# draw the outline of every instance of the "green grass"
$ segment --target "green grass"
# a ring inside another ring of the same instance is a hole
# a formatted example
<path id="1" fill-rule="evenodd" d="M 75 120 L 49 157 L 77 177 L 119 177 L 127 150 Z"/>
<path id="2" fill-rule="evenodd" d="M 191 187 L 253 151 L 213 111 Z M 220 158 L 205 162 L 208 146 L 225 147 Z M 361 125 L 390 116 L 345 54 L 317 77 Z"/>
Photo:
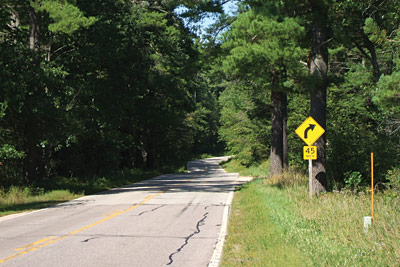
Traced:
<path id="1" fill-rule="evenodd" d="M 162 171 L 146 171 L 135 169 L 130 170 L 126 169 L 111 174 L 108 176 L 79 178 L 75 177 L 55 177 L 51 180 L 47 181 L 45 185 L 33 188 L 31 187 L 18 187 L 14 186 L 6 190 L 0 188 L 0 217 L 6 215 L 39 209 L 48 207 L 86 195 L 88 195 L 140 181 L 160 175 Z M 163 170 L 166 172 L 169 170 Z"/>
<path id="2" fill-rule="evenodd" d="M 400 266 L 400 200 L 382 192 L 376 195 L 375 208 L 375 219 L 371 228 L 365 233 L 363 227 L 363 216 L 370 216 L 370 195 L 365 193 L 338 192 L 322 194 L 310 200 L 307 193 L 307 176 L 296 173 L 290 173 L 274 180 L 257 179 L 245 185 L 235 194 L 230 221 L 229 232 L 224 250 L 223 261 L 223 266 L 373 266 Z"/>
<path id="3" fill-rule="evenodd" d="M 222 163 L 222 166 L 226 171 L 231 172 L 239 173 L 242 176 L 251 176 L 255 178 L 262 178 L 260 177 L 266 178 L 267 175 L 269 171 L 269 161 L 266 161 L 260 164 L 247 167 L 243 165 L 242 166 L 238 160 L 232 159 L 226 162 Z"/>
<path id="4" fill-rule="evenodd" d="M 282 230 L 270 216 L 269 207 L 263 199 L 264 192 L 260 191 L 261 179 L 259 179 L 254 182 L 244 185 L 240 191 L 236 192 L 231 212 L 229 228 L 229 233 L 224 248 L 222 266 L 305 266 L 309 265 L 306 258 L 302 256 L 301 251 L 289 242 L 282 238 Z"/>
<path id="5" fill-rule="evenodd" d="M 11 187 L 8 191 L 0 190 L 0 216 L 3 216 L 16 213 L 44 208 L 50 206 L 73 199 L 80 197 L 83 194 L 78 194 L 72 193 L 68 190 L 54 190 L 46 192 L 42 190 L 35 190 L 28 188 L 15 187 Z"/>

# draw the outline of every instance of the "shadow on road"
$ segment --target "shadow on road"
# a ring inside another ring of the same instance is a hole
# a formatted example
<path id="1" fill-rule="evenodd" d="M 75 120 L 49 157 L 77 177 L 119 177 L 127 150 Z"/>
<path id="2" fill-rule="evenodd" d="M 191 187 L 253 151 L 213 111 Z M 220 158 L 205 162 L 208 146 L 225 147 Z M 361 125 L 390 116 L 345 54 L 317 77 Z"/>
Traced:
<path id="1" fill-rule="evenodd" d="M 224 192 L 228 192 L 233 190 L 238 186 L 242 185 L 244 183 L 237 179 L 238 175 L 227 173 L 218 165 L 222 160 L 228 158 L 226 157 L 222 158 L 217 158 L 193 161 L 188 163 L 188 167 L 189 173 L 185 174 L 169 174 L 160 176 L 134 184 L 98 193 L 95 195 L 102 195 L 117 194 L 126 192 L 143 191 L 152 191 L 157 192 L 162 191 L 166 191 L 166 193 L 189 192 L 213 192 L 217 193 Z"/>

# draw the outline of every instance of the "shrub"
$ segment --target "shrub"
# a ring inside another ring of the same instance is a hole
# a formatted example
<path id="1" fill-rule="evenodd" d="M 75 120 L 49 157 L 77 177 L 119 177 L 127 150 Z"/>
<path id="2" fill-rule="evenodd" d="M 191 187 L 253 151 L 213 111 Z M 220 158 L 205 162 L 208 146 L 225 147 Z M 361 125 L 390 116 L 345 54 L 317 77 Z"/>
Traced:
<path id="1" fill-rule="evenodd" d="M 362 180 L 362 175 L 360 172 L 356 171 L 349 171 L 344 174 L 345 176 L 345 188 L 351 190 L 357 190 Z"/>
<path id="2" fill-rule="evenodd" d="M 386 177 L 387 182 L 386 184 L 388 188 L 387 196 L 388 195 L 392 196 L 390 197 L 400 198 L 400 168 L 395 168 L 393 169 L 388 171 Z"/>

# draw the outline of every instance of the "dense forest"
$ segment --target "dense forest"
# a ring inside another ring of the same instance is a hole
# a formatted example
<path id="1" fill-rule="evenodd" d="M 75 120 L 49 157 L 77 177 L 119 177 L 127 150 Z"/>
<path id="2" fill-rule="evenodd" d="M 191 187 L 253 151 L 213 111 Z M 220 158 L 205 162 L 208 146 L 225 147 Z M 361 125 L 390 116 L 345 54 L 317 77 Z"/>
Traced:
<path id="1" fill-rule="evenodd" d="M 302 142 L 295 134 L 295 130 L 310 114 L 327 131 L 317 142 L 318 158 L 313 164 L 314 182 L 318 191 L 339 188 L 346 184 L 367 183 L 370 151 L 376 154 L 377 183 L 382 184 L 400 175 L 400 2 L 393 0 L 332 0 L 232 1 L 210 0 L 153 0 L 149 1 L 107 0 L 40 0 L 22 1 L 0 0 L 0 162 L 0 187 L 41 184 L 56 177 L 83 177 L 107 174 L 123 168 L 162 168 L 195 154 L 220 152 L 225 149 L 244 165 L 250 166 L 270 159 L 270 176 L 278 175 L 289 168 L 306 169 L 302 156 Z M 215 21 L 201 36 L 194 25 L 211 16 Z M 237 13 L 223 14 L 223 6 L 229 2 L 237 6 Z"/>
<path id="2" fill-rule="evenodd" d="M 314 184 L 318 192 L 349 185 L 368 184 L 370 152 L 375 152 L 378 184 L 382 185 L 387 181 L 399 177 L 400 135 L 399 60 L 400 36 L 398 32 L 400 20 L 400 4 L 396 1 L 253 1 L 240 2 L 240 12 L 222 39 L 221 49 L 225 53 L 221 58 L 225 78 L 230 82 L 220 97 L 221 111 L 221 135 L 227 142 L 227 146 L 245 164 L 251 165 L 267 155 L 270 148 L 271 175 L 280 174 L 287 166 L 305 168 L 302 156 L 303 143 L 295 133 L 295 129 L 310 115 L 326 130 L 326 134 L 316 142 L 318 149 L 318 160 L 313 161 Z"/>
<path id="3" fill-rule="evenodd" d="M 196 36 L 188 29 L 174 11 L 180 3 L 176 1 L 92 1 L 40 0 L 34 1 L 1 1 L 0 27 L 0 73 L 1 95 L 0 157 L 2 162 L 0 184 L 4 186 L 41 183 L 54 176 L 74 177 L 78 176 L 103 175 L 120 168 L 157 168 L 173 163 L 191 153 L 212 152 L 217 149 L 217 101 L 209 88 L 207 78 L 202 74 L 201 56 Z M 219 6 L 212 3 L 201 6 L 189 6 L 193 12 L 198 8 L 218 10 Z"/>

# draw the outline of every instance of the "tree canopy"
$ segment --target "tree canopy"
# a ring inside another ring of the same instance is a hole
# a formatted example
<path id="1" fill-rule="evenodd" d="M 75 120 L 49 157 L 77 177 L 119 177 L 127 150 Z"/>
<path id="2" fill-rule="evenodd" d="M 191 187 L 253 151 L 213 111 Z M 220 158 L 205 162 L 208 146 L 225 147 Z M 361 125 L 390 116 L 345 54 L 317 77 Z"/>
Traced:
<path id="1" fill-rule="evenodd" d="M 253 0 L 233 1 L 238 7 L 237 14 L 223 14 L 223 5 L 230 1 L 214 0 L 179 1 L 73 0 L 41 0 L 21 1 L 0 0 L 0 151 L 0 186 L 43 184 L 58 177 L 87 177 L 106 174 L 125 168 L 163 168 L 196 153 L 215 153 L 224 149 L 235 155 L 242 164 L 249 166 L 270 159 L 272 176 L 279 175 L 287 168 L 306 168 L 302 155 L 302 142 L 293 132 L 307 116 L 312 115 L 327 131 L 317 143 L 319 160 L 314 162 L 315 180 L 322 190 L 343 186 L 353 173 L 360 173 L 366 183 L 371 150 L 378 156 L 378 182 L 386 182 L 386 172 L 400 165 L 400 66 L 399 3 L 393 0 L 381 1 L 317 1 L 305 0 L 265 1 Z M 220 14 L 205 36 L 199 37 L 188 23 L 200 21 L 211 14 Z"/>

